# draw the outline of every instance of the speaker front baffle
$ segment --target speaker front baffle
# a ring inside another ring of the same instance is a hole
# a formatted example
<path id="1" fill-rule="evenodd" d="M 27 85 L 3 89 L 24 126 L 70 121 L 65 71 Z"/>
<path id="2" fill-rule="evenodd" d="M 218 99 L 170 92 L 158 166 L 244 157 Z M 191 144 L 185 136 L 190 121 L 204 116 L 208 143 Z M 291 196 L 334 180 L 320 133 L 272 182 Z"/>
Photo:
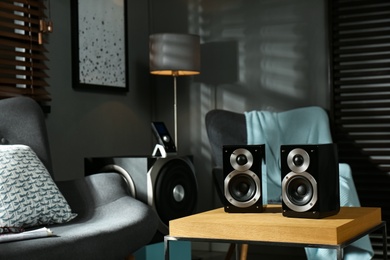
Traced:
<path id="1" fill-rule="evenodd" d="M 339 174 L 337 148 L 335 144 L 318 144 L 314 145 L 281 145 L 281 170 L 282 192 L 282 205 L 283 215 L 288 217 L 305 218 L 321 218 L 333 215 L 338 213 L 340 209 Z"/>
<path id="2" fill-rule="evenodd" d="M 223 186 L 224 190 L 224 206 L 225 212 L 234 213 L 252 213 L 263 212 L 266 202 L 263 195 L 264 194 L 263 183 L 266 185 L 262 171 L 262 162 L 265 161 L 265 145 L 223 145 L 223 172 L 224 182 Z"/>

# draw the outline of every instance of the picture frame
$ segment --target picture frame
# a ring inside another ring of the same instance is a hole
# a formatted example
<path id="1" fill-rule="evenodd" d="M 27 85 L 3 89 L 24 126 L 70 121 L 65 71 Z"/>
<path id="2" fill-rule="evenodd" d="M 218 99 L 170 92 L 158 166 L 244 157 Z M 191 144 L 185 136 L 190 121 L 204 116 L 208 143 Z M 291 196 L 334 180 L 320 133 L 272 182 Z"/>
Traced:
<path id="1" fill-rule="evenodd" d="M 118 92 L 128 92 L 128 74 L 127 70 L 128 66 L 127 39 L 127 0 L 71 0 L 72 53 L 72 84 L 74 89 L 81 89 L 100 90 Z"/>

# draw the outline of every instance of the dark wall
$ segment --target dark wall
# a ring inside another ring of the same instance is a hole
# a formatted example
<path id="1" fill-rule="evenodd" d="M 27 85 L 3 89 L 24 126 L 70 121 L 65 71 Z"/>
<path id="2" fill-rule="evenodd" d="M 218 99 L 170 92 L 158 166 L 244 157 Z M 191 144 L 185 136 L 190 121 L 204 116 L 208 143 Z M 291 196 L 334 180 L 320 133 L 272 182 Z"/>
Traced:
<path id="1" fill-rule="evenodd" d="M 309 105 L 328 107 L 327 44 L 324 0 L 215 0 L 211 1 L 171 0 L 128 1 L 129 37 L 129 92 L 123 95 L 73 90 L 71 82 L 71 34 L 70 21 L 75 18 L 70 12 L 70 0 L 51 2 L 55 31 L 49 38 L 50 91 L 53 97 L 52 112 L 47 119 L 53 156 L 56 179 L 69 179 L 82 176 L 83 158 L 91 156 L 107 156 L 125 154 L 150 154 L 155 143 L 150 128 L 150 120 L 164 121 L 173 136 L 173 79 L 169 77 L 148 75 L 148 37 L 150 33 L 169 32 L 199 34 L 202 42 L 202 72 L 200 76 L 178 78 L 178 142 L 179 154 L 194 154 L 196 172 L 201 190 L 199 197 L 199 211 L 214 207 L 215 194 L 211 178 L 212 161 L 204 123 L 204 116 L 210 109 L 221 108 L 241 112 L 254 109 L 280 110 Z"/>
<path id="2" fill-rule="evenodd" d="M 200 195 L 200 210 L 212 208 L 214 197 L 211 176 L 212 161 L 204 121 L 205 114 L 211 109 L 219 108 L 242 112 L 255 109 L 278 111 L 302 106 L 317 105 L 327 108 L 329 102 L 327 70 L 327 56 L 326 11 L 324 0 L 237 0 L 189 1 L 173 0 L 151 0 L 151 32 L 186 32 L 200 35 L 202 43 L 202 62 L 201 75 L 187 78 L 179 78 L 178 85 L 178 134 L 179 152 L 193 154 L 199 183 L 203 191 Z M 172 119 L 172 82 L 159 77 L 154 85 L 156 89 L 155 116 L 167 122 L 168 127 L 173 127 Z"/>
<path id="3" fill-rule="evenodd" d="M 46 64 L 50 67 L 49 76 L 50 92 L 53 99 L 51 103 L 52 111 L 47 117 L 47 121 L 54 165 L 54 177 L 59 180 L 78 178 L 83 176 L 83 158 L 93 156 L 105 156 L 131 154 L 150 154 L 153 148 L 150 124 L 152 113 L 151 99 L 152 95 L 150 87 L 148 65 L 148 1 L 128 1 L 128 52 L 129 92 L 122 94 L 113 94 L 94 91 L 82 91 L 73 89 L 72 84 L 71 49 L 71 34 L 76 32 L 71 30 L 71 19 L 77 19 L 76 15 L 71 13 L 70 0 L 51 1 L 51 13 L 54 24 L 54 32 L 49 35 L 48 54 L 50 61 Z"/>

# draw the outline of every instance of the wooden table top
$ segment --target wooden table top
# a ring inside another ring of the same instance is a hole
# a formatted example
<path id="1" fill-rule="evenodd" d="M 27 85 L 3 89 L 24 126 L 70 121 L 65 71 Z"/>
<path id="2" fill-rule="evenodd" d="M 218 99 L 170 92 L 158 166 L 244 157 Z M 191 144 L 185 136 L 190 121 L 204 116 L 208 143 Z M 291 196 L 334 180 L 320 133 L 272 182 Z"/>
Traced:
<path id="1" fill-rule="evenodd" d="M 214 239 L 227 240 L 250 241 L 296 243 L 315 244 L 338 245 L 380 224 L 381 224 L 381 208 L 359 207 L 342 207 L 337 215 L 319 219 L 287 218 L 282 215 L 282 210 L 280 205 L 268 205 L 266 209 L 263 213 L 225 213 L 223 208 L 213 210 L 173 220 L 169 222 L 169 235 L 173 237 L 182 238 Z"/>

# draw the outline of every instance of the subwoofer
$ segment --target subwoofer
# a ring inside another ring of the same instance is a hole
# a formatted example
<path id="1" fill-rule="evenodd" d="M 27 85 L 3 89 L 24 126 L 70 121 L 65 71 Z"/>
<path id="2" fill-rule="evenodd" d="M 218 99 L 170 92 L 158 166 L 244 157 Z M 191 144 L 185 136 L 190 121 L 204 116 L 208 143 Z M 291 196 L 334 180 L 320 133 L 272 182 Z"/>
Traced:
<path id="1" fill-rule="evenodd" d="M 160 219 L 159 230 L 160 235 L 168 235 L 168 225 L 170 220 L 190 215 L 195 212 L 197 201 L 197 197 L 198 191 L 192 156 L 147 157 L 139 156 L 125 157 L 89 158 L 85 159 L 85 170 L 86 174 L 90 174 L 100 172 L 114 171 L 120 173 L 124 178 L 128 185 L 130 194 L 137 199 L 153 207 L 156 211 Z"/>
<path id="2" fill-rule="evenodd" d="M 225 212 L 234 213 L 251 213 L 262 212 L 264 208 L 262 190 L 263 177 L 262 174 L 262 162 L 265 158 L 265 145 L 223 145 L 223 173 L 224 181 L 223 185 L 224 191 L 224 196 L 225 200 L 224 205 Z"/>
<path id="3" fill-rule="evenodd" d="M 281 145 L 281 161 L 282 203 L 283 215 L 287 217 L 306 218 L 321 218 L 333 215 L 338 213 L 340 209 L 339 174 L 337 148 L 335 144 L 320 144 L 316 145 Z"/>

